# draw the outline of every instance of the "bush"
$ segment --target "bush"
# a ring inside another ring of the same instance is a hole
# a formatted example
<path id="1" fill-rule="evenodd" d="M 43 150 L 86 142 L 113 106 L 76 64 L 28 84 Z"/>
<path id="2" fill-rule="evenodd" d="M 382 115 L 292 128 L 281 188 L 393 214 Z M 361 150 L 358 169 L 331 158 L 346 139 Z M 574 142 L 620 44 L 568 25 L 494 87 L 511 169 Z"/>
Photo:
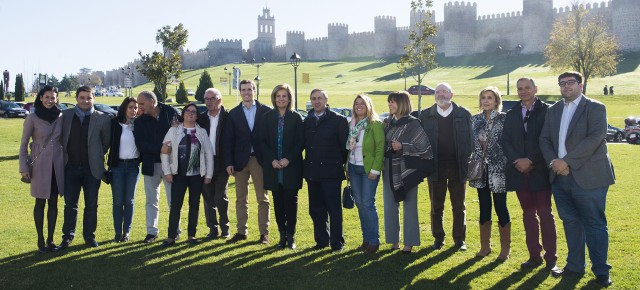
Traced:
<path id="1" fill-rule="evenodd" d="M 204 103 L 204 95 L 206 90 L 214 87 L 211 77 L 205 69 L 201 76 L 199 82 L 195 95 L 196 100 L 197 100 L 202 103 Z"/>
<path id="2" fill-rule="evenodd" d="M 176 93 L 176 102 L 180 104 L 188 103 L 189 102 L 186 89 L 183 81 L 181 81 L 179 85 L 179 87 Z"/>

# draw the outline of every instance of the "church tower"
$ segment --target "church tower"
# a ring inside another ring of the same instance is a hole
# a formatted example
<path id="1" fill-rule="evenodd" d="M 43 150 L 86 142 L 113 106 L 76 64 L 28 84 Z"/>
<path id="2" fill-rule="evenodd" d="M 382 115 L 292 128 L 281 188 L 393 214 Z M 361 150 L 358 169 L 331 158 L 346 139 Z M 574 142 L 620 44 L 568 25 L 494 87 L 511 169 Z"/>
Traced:
<path id="1" fill-rule="evenodd" d="M 256 60 L 264 58 L 268 60 L 272 59 L 273 50 L 276 42 L 275 37 L 275 17 L 270 14 L 270 9 L 264 7 L 262 15 L 258 15 L 258 36 L 255 40 L 250 42 L 250 49 L 253 53 L 252 57 L 256 59 Z"/>

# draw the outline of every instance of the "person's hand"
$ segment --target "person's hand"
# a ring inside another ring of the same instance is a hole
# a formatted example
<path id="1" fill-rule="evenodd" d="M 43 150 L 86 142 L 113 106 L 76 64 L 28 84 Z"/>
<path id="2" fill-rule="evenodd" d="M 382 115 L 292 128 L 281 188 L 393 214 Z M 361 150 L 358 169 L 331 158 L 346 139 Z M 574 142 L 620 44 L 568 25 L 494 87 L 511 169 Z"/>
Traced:
<path id="1" fill-rule="evenodd" d="M 174 182 L 173 181 L 173 175 L 165 175 L 165 180 L 170 183 Z"/>
<path id="2" fill-rule="evenodd" d="M 29 179 L 31 178 L 29 173 L 27 172 L 20 172 L 21 176 L 21 177 Z"/>
<path id="3" fill-rule="evenodd" d="M 368 174 L 368 179 L 371 180 L 376 180 L 378 177 L 378 175 L 371 173 Z"/>
<path id="4" fill-rule="evenodd" d="M 234 173 L 234 167 L 232 166 L 227 166 L 226 170 L 228 174 L 229 175 L 233 175 Z"/>
<path id="5" fill-rule="evenodd" d="M 560 159 L 555 159 L 553 160 L 552 160 L 549 166 L 549 168 L 559 175 L 563 175 L 561 173 L 565 172 L 566 168 L 567 170 L 569 166 L 564 160 Z M 567 173 L 568 175 L 568 170 Z"/>
<path id="6" fill-rule="evenodd" d="M 566 169 L 559 173 L 559 175 L 564 176 L 565 176 L 569 175 L 570 171 L 570 167 L 567 167 Z"/>
<path id="7" fill-rule="evenodd" d="M 526 173 L 529 172 L 533 164 L 532 161 L 527 158 L 519 158 L 514 161 L 514 163 L 513 163 L 517 170 L 522 173 Z"/>
<path id="8" fill-rule="evenodd" d="M 279 160 L 279 165 L 280 163 L 281 168 L 284 168 L 288 166 L 289 164 L 289 160 L 286 158 L 282 158 L 284 159 Z"/>
<path id="9" fill-rule="evenodd" d="M 211 178 L 205 178 L 204 180 L 204 184 L 210 184 L 211 182 Z"/>
<path id="10" fill-rule="evenodd" d="M 168 142 L 163 143 L 163 145 L 161 149 L 161 153 L 164 154 L 170 154 L 172 150 L 171 143 L 171 141 L 166 141 Z"/>
<path id="11" fill-rule="evenodd" d="M 391 142 L 391 146 L 394 151 L 397 151 L 402 149 L 402 143 L 396 140 L 392 141 Z"/>
<path id="12" fill-rule="evenodd" d="M 278 169 L 282 168 L 278 160 L 273 160 L 272 163 L 272 167 L 276 169 Z"/>

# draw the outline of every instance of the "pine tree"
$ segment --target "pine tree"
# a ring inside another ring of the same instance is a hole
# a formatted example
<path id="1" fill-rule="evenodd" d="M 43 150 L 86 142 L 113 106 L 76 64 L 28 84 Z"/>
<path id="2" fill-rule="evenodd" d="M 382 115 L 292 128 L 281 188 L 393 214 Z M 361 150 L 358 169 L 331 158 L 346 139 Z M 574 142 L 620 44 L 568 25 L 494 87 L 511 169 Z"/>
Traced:
<path id="1" fill-rule="evenodd" d="M 195 95 L 196 100 L 197 100 L 202 103 L 204 103 L 204 95 L 206 90 L 214 87 L 211 77 L 205 69 L 201 76 L 199 82 Z"/>
<path id="2" fill-rule="evenodd" d="M 19 102 L 24 101 L 25 89 L 22 74 L 17 74 L 16 76 L 14 94 L 14 101 Z"/>
<path id="3" fill-rule="evenodd" d="M 4 82 L 2 81 L 0 81 L 0 100 L 4 100 L 5 98 L 4 86 Z"/>
<path id="4" fill-rule="evenodd" d="M 187 92 L 183 81 L 181 81 L 179 85 L 179 87 L 176 93 L 176 102 L 180 104 L 188 103 L 189 101 L 187 96 Z"/>

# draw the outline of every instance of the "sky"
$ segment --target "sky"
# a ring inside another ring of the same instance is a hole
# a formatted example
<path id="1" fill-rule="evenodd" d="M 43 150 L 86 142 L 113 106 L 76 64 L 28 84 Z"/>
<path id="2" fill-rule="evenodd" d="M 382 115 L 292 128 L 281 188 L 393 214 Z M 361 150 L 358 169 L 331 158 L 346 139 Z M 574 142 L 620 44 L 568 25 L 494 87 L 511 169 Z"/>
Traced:
<path id="1" fill-rule="evenodd" d="M 0 71 L 8 70 L 11 74 L 11 91 L 15 74 L 22 73 L 27 84 L 39 73 L 54 75 L 59 79 L 65 74 L 77 74 L 81 68 L 89 68 L 95 71 L 102 71 L 121 67 L 139 56 L 137 52 L 150 53 L 162 47 L 154 41 L 157 30 L 166 25 L 174 26 L 182 22 L 189 32 L 186 49 L 197 50 L 205 47 L 211 39 L 242 39 L 243 48 L 248 48 L 249 42 L 257 37 L 257 18 L 267 6 L 275 17 L 276 45 L 286 44 L 286 31 L 304 31 L 306 38 L 327 37 L 327 23 L 346 23 L 349 27 L 349 33 L 374 31 L 374 16 L 396 16 L 397 26 L 409 26 L 410 0 L 325 0 L 319 1 L 269 0 L 241 0 L 231 1 L 209 0 L 182 0 L 178 1 L 156 0 L 113 0 L 91 1 L 65 0 L 52 1 L 38 0 L 29 1 L 11 0 L 0 0 L 0 26 L 3 32 L 0 41 Z M 522 11 L 522 0 L 477 0 L 478 15 Z M 433 9 L 436 13 L 436 21 L 442 21 L 444 4 L 451 0 L 434 0 Z M 554 0 L 554 7 L 568 6 L 571 0 Z"/>

